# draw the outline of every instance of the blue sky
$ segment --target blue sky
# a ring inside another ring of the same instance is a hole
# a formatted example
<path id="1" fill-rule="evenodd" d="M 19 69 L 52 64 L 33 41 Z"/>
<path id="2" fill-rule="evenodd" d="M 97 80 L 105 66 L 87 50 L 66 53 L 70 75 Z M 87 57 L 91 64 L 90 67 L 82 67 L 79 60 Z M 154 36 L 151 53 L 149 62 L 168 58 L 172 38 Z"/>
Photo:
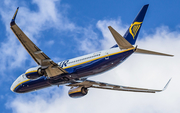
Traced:
<path id="1" fill-rule="evenodd" d="M 180 37 L 180 17 L 179 13 L 180 9 L 178 0 L 170 1 L 144 0 L 138 0 L 135 2 L 132 0 L 95 0 L 88 1 L 82 0 L 77 1 L 73 0 L 31 0 L 27 1 L 23 0 L 0 0 L 0 36 L 1 34 L 0 43 L 0 62 L 1 60 L 0 67 L 0 90 L 0 108 L 2 113 L 45 113 L 60 112 L 67 113 L 76 111 L 77 112 L 84 113 L 84 111 L 91 112 L 119 112 L 128 113 L 133 112 L 142 113 L 146 112 L 153 113 L 158 112 L 167 113 L 165 112 L 179 113 L 180 92 L 178 88 L 180 79 L 179 66 Z M 149 88 L 162 89 L 171 76 L 172 80 L 167 90 L 161 93 L 153 94 L 132 93 L 90 89 L 89 94 L 83 98 L 77 99 L 72 99 L 67 95 L 69 88 L 65 86 L 57 87 L 56 86 L 35 92 L 24 94 L 16 94 L 10 91 L 10 87 L 14 80 L 20 75 L 25 72 L 28 68 L 36 66 L 36 64 L 31 58 L 12 32 L 9 24 L 14 13 L 17 7 L 20 7 L 16 20 L 16 22 L 19 26 L 36 45 L 40 48 L 51 58 L 57 62 L 96 51 L 106 49 L 115 44 L 115 42 L 107 27 L 110 25 L 116 29 L 119 33 L 123 35 L 141 8 L 144 4 L 150 4 L 139 35 L 137 42 L 138 47 L 174 54 L 175 58 L 161 57 L 135 54 L 128 59 L 123 64 L 112 70 L 92 78 L 89 79 L 105 82 L 124 85 Z"/>

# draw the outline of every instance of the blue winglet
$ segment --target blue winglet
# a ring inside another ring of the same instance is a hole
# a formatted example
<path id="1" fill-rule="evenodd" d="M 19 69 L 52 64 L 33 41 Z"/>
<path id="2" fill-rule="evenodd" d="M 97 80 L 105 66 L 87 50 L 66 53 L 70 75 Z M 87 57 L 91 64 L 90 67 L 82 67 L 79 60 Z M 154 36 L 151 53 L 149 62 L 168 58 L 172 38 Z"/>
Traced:
<path id="1" fill-rule="evenodd" d="M 18 7 L 11 21 L 10 26 L 11 26 L 15 25 L 15 21 L 16 17 L 19 7 Z"/>

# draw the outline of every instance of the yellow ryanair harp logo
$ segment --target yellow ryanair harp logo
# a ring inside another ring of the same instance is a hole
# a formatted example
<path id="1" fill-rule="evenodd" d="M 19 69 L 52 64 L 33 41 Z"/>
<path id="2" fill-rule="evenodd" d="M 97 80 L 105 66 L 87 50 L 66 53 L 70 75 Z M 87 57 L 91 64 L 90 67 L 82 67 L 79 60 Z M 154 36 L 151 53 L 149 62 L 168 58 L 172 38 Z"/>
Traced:
<path id="1" fill-rule="evenodd" d="M 132 23 L 129 29 L 129 31 L 133 38 L 133 40 L 136 35 L 140 27 L 142 22 L 135 22 L 133 23 Z"/>

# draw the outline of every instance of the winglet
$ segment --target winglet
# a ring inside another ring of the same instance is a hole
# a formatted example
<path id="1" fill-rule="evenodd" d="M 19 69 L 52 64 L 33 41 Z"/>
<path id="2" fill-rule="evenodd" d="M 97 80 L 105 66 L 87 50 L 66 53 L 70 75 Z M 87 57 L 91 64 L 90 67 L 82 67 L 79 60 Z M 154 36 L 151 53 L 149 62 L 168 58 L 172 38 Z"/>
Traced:
<path id="1" fill-rule="evenodd" d="M 15 23 L 16 16 L 18 11 L 19 7 L 18 7 L 11 21 L 10 26 L 13 26 Z"/>
<path id="2" fill-rule="evenodd" d="M 171 81 L 172 78 L 170 79 L 169 80 L 165 86 L 162 91 L 166 90 L 167 86 L 168 86 L 170 81 Z"/>
<path id="3" fill-rule="evenodd" d="M 169 84 L 172 78 L 170 79 L 169 80 L 165 86 L 162 90 L 158 90 L 154 92 L 161 92 L 167 89 L 167 87 Z"/>

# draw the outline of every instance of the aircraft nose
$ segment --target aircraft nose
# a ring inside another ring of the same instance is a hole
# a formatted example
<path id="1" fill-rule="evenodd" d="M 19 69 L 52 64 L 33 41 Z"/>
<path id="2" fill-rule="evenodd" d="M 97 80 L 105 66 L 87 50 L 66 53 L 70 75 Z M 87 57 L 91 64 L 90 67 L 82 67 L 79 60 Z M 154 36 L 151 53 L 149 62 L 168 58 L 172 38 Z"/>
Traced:
<path id="1" fill-rule="evenodd" d="M 10 89 L 13 93 L 14 91 L 14 86 L 15 88 L 14 84 L 12 84 Z"/>
<path id="2" fill-rule="evenodd" d="M 16 92 L 14 91 L 16 86 L 17 86 L 17 80 L 15 80 L 11 86 L 10 89 L 12 92 Z"/>
<path id="3" fill-rule="evenodd" d="M 13 93 L 14 91 L 13 83 L 10 88 L 10 89 Z"/>

